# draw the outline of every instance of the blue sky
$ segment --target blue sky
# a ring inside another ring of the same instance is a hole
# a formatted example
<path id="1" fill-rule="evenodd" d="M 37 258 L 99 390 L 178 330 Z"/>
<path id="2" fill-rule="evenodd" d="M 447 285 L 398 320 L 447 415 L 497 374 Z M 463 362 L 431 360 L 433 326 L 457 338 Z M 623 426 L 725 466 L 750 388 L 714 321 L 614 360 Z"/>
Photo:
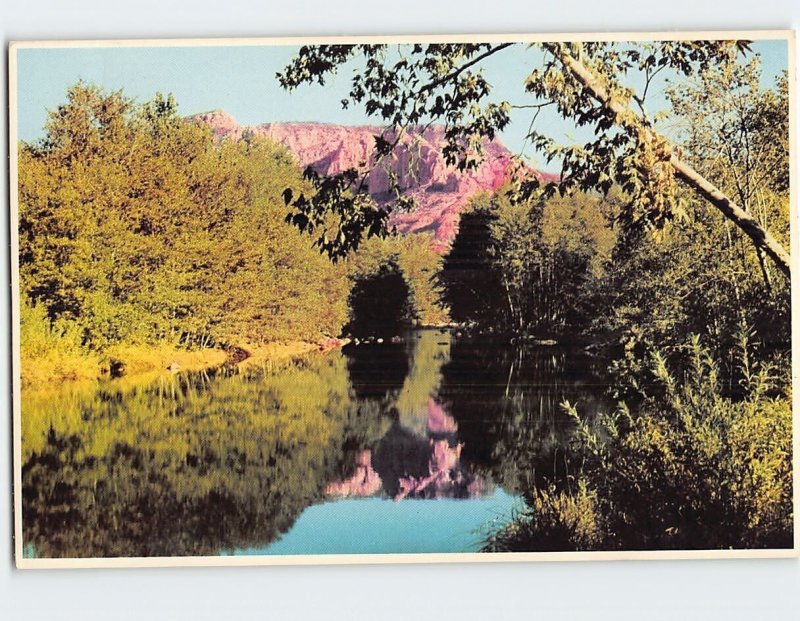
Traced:
<path id="1" fill-rule="evenodd" d="M 18 50 L 18 137 L 26 142 L 40 138 L 47 113 L 64 101 L 67 88 L 82 79 L 110 90 L 122 89 L 125 94 L 141 102 L 149 100 L 158 92 L 173 94 L 183 116 L 218 108 L 226 110 L 244 125 L 283 121 L 317 121 L 348 124 L 377 123 L 357 109 L 342 110 L 339 102 L 348 91 L 349 77 L 347 69 L 324 87 L 305 86 L 292 93 L 284 92 L 278 84 L 274 75 L 289 62 L 297 48 L 293 46 L 263 46 L 160 47 L 50 48 Z M 507 99 L 513 104 L 529 103 L 521 85 L 537 58 L 538 52 L 515 45 L 484 62 L 486 75 L 498 99 Z M 769 85 L 787 65 L 788 53 L 786 41 L 759 41 L 752 46 L 762 59 L 764 86 Z M 531 117 L 531 110 L 517 110 L 500 138 L 513 152 L 522 153 Z M 538 128 L 560 142 L 569 142 L 581 136 L 570 123 L 545 110 L 537 121 Z M 664 106 L 663 93 L 656 89 L 651 98 L 651 111 Z M 523 152 L 540 165 L 539 157 L 528 148 Z"/>

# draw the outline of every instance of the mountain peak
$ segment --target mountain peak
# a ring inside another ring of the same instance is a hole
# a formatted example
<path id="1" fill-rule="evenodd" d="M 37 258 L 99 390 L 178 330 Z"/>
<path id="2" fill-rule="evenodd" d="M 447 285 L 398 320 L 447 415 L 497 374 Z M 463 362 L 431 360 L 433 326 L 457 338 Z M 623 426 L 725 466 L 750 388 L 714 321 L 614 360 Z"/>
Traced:
<path id="1" fill-rule="evenodd" d="M 379 203 L 389 201 L 390 173 L 394 173 L 404 191 L 416 200 L 417 208 L 411 213 L 392 213 L 389 224 L 404 233 L 429 232 L 434 235 L 436 247 L 442 252 L 448 247 L 457 232 L 460 215 L 474 195 L 483 191 L 492 192 L 509 178 L 514 156 L 499 140 L 484 140 L 484 159 L 477 168 L 462 172 L 446 164 L 441 154 L 444 143 L 444 127 L 432 126 L 423 130 L 411 129 L 400 141 L 387 165 L 374 166 L 375 136 L 383 129 L 377 126 L 350 126 L 313 122 L 292 122 L 270 123 L 247 127 L 238 125 L 231 115 L 219 109 L 189 117 L 210 127 L 217 138 L 240 139 L 246 130 L 255 135 L 266 136 L 285 146 L 303 167 L 312 166 L 319 174 L 334 174 L 350 168 L 368 171 L 368 189 Z"/>
<path id="2" fill-rule="evenodd" d="M 210 126 L 217 138 L 227 137 L 234 133 L 236 138 L 239 138 L 241 134 L 241 129 L 235 118 L 226 111 L 219 109 L 215 109 L 210 111 L 192 115 L 189 119 Z"/>

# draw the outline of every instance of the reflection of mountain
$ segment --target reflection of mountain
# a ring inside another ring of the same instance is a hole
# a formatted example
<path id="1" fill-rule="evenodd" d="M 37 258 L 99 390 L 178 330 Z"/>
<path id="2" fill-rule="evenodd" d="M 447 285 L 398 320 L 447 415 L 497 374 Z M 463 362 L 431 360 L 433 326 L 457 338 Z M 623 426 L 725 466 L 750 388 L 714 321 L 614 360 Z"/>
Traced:
<path id="1" fill-rule="evenodd" d="M 437 330 L 410 334 L 406 342 L 354 347 L 262 370 L 166 375 L 146 384 L 114 379 L 93 388 L 72 387 L 57 393 L 23 395 L 22 465 L 23 544 L 43 557 L 206 555 L 234 549 L 263 549 L 289 529 L 306 508 L 325 501 L 325 491 L 340 496 L 378 495 L 385 498 L 462 499 L 458 503 L 476 503 L 496 494 L 493 484 L 524 492 L 531 476 L 564 474 L 552 464 L 562 462 L 570 424 L 557 405 L 564 397 L 577 402 L 583 411 L 590 411 L 602 387 L 593 385 L 585 356 L 559 348 L 530 348 L 520 351 L 502 344 L 452 338 Z M 366 523 L 374 517 L 366 513 L 353 518 Z M 364 501 L 365 511 L 382 505 Z"/>
<path id="2" fill-rule="evenodd" d="M 336 497 L 357 497 L 370 496 L 382 492 L 397 500 L 406 498 L 473 497 L 485 491 L 486 486 L 471 476 L 460 460 L 462 445 L 458 440 L 458 425 L 435 398 L 441 379 L 441 367 L 449 358 L 450 335 L 446 331 L 426 330 L 411 334 L 410 362 L 401 366 L 409 370 L 399 392 L 383 389 L 388 385 L 382 377 L 379 382 L 370 373 L 378 377 L 390 354 L 398 355 L 400 345 L 370 345 L 349 348 L 349 367 L 356 387 L 365 382 L 370 388 L 372 397 L 389 398 L 391 415 L 395 417 L 395 422 L 384 436 L 372 447 L 363 447 L 354 456 L 354 471 L 342 479 L 330 483 L 326 489 L 328 495 Z M 371 394 L 362 389 L 361 397 Z"/>
<path id="3" fill-rule="evenodd" d="M 382 489 L 383 481 L 372 465 L 372 452 L 369 448 L 358 452 L 355 458 L 355 472 L 346 479 L 330 483 L 325 489 L 325 496 L 342 497 L 367 497 L 378 493 Z"/>
<path id="4" fill-rule="evenodd" d="M 343 480 L 334 481 L 325 488 L 326 495 L 333 497 L 363 497 L 375 495 L 382 491 L 394 500 L 402 500 L 406 498 L 462 498 L 480 496 L 485 490 L 483 483 L 471 476 L 460 460 L 462 445 L 457 438 L 457 426 L 451 416 L 443 414 L 442 408 L 431 399 L 427 428 L 427 437 L 420 437 L 396 422 L 378 442 L 374 460 L 371 448 L 363 449 L 355 455 L 355 472 Z"/>
<path id="5" fill-rule="evenodd" d="M 460 460 L 462 446 L 457 440 L 457 428 L 453 422 L 448 433 L 438 431 L 429 413 L 426 437 L 421 437 L 397 424 L 378 442 L 375 467 L 382 476 L 386 493 L 397 501 L 406 498 L 438 498 L 442 497 L 461 498 L 474 496 L 483 489 L 470 474 Z M 433 412 L 439 408 L 432 398 L 429 402 Z"/>

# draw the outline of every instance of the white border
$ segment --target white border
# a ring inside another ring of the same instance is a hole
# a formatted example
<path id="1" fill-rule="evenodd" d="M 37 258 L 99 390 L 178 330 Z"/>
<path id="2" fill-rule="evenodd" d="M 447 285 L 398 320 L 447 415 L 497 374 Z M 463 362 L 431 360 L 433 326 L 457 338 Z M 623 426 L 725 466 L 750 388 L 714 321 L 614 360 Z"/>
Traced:
<path id="1" fill-rule="evenodd" d="M 11 264 L 13 433 L 14 467 L 14 550 L 16 567 L 22 569 L 240 566 L 442 563 L 492 563 L 501 562 L 715 559 L 787 558 L 800 556 L 800 521 L 797 510 L 800 505 L 800 470 L 798 466 L 800 439 L 798 432 L 799 382 L 796 346 L 800 331 L 800 299 L 796 275 L 792 277 L 793 482 L 794 494 L 794 545 L 793 549 L 584 552 L 551 552 L 331 555 L 139 557 L 62 559 L 24 559 L 22 553 L 22 510 L 20 496 L 16 491 L 22 488 L 21 471 L 20 354 L 19 341 L 18 189 L 17 50 L 24 49 L 263 46 L 348 43 L 412 43 L 594 41 L 707 40 L 786 40 L 788 44 L 790 163 L 791 270 L 796 274 L 800 244 L 800 222 L 797 203 L 797 148 L 795 130 L 797 106 L 795 52 L 796 38 L 793 30 L 731 30 L 715 31 L 515 34 L 360 36 L 280 37 L 254 38 L 77 40 L 53 41 L 14 41 L 9 46 L 9 119 Z"/>

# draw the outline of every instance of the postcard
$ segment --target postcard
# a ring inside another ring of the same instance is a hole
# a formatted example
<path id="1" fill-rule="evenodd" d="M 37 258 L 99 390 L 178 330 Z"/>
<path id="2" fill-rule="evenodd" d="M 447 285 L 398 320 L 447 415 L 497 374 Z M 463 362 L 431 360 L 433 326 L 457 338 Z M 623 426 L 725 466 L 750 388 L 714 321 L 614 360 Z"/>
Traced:
<path id="1" fill-rule="evenodd" d="M 373 37 L 15 42 L 10 46 L 11 174 L 16 563 L 19 568 L 203 565 L 451 562 L 796 556 L 797 433 L 793 432 L 791 255 L 796 243 L 796 180 L 794 32 L 787 31 L 578 35 Z"/>

